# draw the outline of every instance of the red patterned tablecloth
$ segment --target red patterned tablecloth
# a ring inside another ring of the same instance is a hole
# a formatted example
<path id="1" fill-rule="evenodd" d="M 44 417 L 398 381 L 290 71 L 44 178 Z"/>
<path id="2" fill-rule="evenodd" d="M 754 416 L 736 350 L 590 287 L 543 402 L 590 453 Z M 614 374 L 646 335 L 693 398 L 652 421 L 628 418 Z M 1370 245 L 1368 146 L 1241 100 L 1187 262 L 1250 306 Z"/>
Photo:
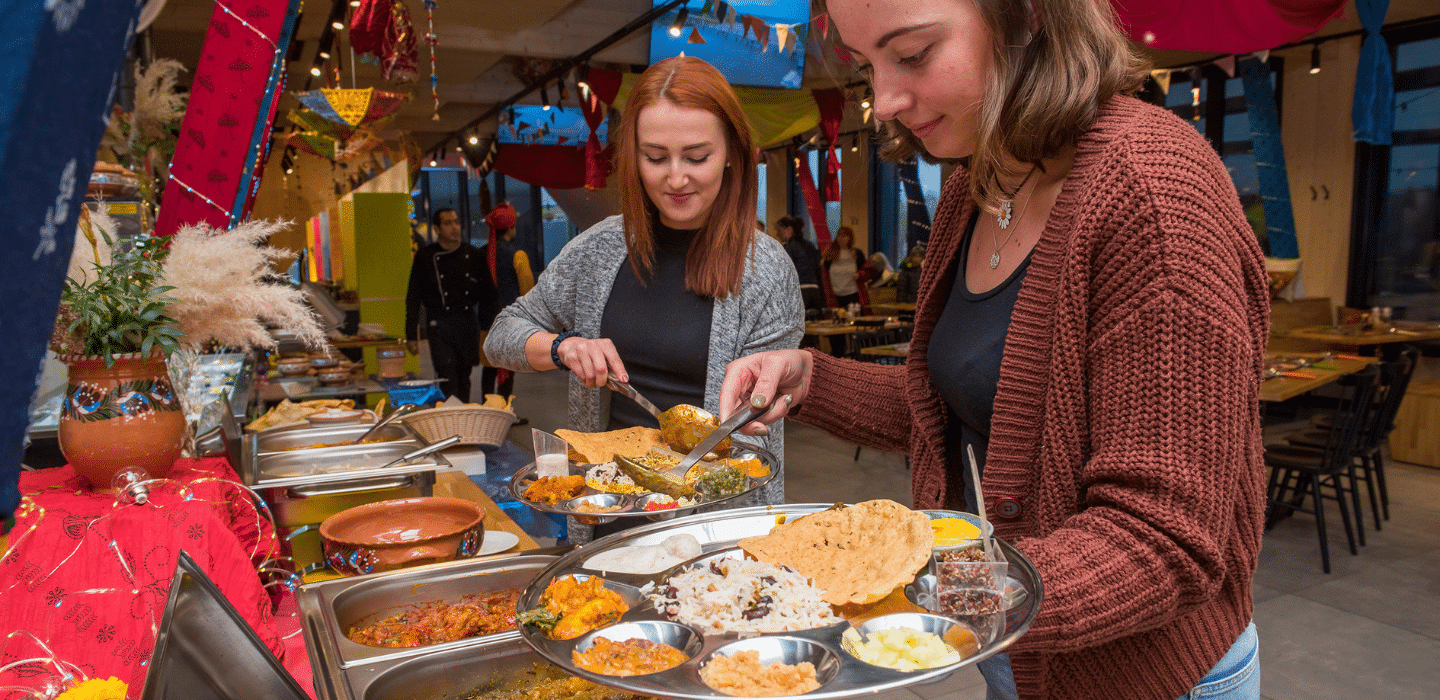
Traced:
<path id="1" fill-rule="evenodd" d="M 293 592 L 282 593 L 277 606 L 257 575 L 257 565 L 274 555 L 274 540 L 269 522 L 257 518 L 242 491 L 221 481 L 239 481 L 225 458 L 179 460 L 169 478 L 187 485 L 188 498 L 178 489 L 163 484 L 155 488 L 149 505 L 116 505 L 113 497 L 90 492 L 69 466 L 21 474 L 20 489 L 24 499 L 9 539 L 11 547 L 0 562 L 0 636 L 0 668 L 22 659 L 47 656 L 26 632 L 46 643 L 58 659 L 78 666 L 88 677 L 117 677 L 129 683 L 129 697 L 139 698 L 180 549 L 188 551 L 265 643 L 307 690 L 311 687 L 310 667 L 295 617 Z M 0 673 L 0 686 L 36 686 L 49 675 L 42 665 L 24 664 Z"/>

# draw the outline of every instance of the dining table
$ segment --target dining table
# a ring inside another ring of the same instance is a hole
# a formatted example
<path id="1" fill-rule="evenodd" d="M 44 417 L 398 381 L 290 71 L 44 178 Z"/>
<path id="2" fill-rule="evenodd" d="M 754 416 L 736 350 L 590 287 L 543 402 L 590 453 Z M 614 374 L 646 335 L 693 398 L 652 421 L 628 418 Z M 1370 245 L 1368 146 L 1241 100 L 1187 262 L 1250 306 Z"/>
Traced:
<path id="1" fill-rule="evenodd" d="M 1324 353 L 1266 353 L 1267 368 L 1285 360 L 1308 360 L 1309 364 L 1262 380 L 1259 399 L 1263 402 L 1280 402 L 1288 400 L 1334 382 L 1342 376 L 1356 372 L 1377 361 L 1373 358 L 1342 354 Z"/>
<path id="2" fill-rule="evenodd" d="M 860 354 L 884 357 L 894 357 L 905 358 L 908 354 L 910 344 L 908 340 L 905 342 L 897 343 L 861 348 Z"/>
<path id="3" fill-rule="evenodd" d="M 862 332 L 877 330 L 891 330 L 913 326 L 913 323 L 893 317 L 875 316 L 863 316 L 847 321 L 829 320 L 807 321 L 805 325 L 805 335 L 817 338 L 815 346 L 823 352 L 835 354 L 829 341 L 830 337 L 851 335 Z"/>
<path id="4" fill-rule="evenodd" d="M 1371 354 L 1370 349 L 1386 348 L 1381 353 L 1388 353 L 1389 349 L 1401 343 L 1410 343 L 1440 340 L 1440 323 L 1399 321 L 1379 328 L 1366 328 L 1360 325 L 1350 325 L 1332 326 L 1324 325 L 1300 327 L 1277 333 L 1277 337 L 1281 337 L 1323 343 L 1334 348 L 1355 349 L 1359 355 Z"/>

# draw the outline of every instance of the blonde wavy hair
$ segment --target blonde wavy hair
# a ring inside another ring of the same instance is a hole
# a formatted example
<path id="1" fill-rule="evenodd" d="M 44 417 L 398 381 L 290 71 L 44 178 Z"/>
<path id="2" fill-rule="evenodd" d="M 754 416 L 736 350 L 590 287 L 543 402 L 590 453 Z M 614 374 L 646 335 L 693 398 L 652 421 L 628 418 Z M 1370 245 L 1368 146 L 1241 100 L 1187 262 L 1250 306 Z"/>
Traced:
<path id="1" fill-rule="evenodd" d="M 953 0 L 974 3 L 991 39 L 992 66 L 980 111 L 975 153 L 963 160 L 970 174 L 970 194 L 986 211 L 997 212 L 1000 199 L 997 179 L 1022 177 L 1029 164 L 1037 164 L 1076 142 L 1095 120 L 1102 105 L 1118 94 L 1130 94 L 1141 88 L 1148 73 L 1149 63 L 1138 54 L 1118 25 L 1109 3 L 1101 0 Z M 919 140 L 897 121 L 882 122 L 878 136 L 879 155 L 889 160 L 900 161 L 926 154 Z M 818 11 L 824 11 L 824 0 L 817 0 Z"/>

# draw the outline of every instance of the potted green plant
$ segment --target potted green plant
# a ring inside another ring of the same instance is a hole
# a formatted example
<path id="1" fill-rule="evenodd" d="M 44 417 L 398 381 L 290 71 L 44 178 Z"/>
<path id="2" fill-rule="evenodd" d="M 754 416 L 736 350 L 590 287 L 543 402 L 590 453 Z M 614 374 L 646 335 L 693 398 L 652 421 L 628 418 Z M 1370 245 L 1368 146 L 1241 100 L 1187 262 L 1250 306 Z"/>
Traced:
<path id="1" fill-rule="evenodd" d="M 137 238 L 132 245 L 115 246 L 108 232 L 100 231 L 109 260 L 101 260 L 100 245 L 83 208 L 81 230 L 95 259 L 86 271 L 65 281 L 52 346 L 70 370 L 57 429 L 60 448 L 76 471 L 96 490 L 109 490 L 114 473 L 127 467 L 139 467 L 157 479 L 167 474 L 183 448 L 187 422 L 167 372 L 166 357 L 179 348 L 183 333 L 169 313 L 171 287 L 161 283 L 162 264 L 167 252 L 160 238 Z"/>
<path id="2" fill-rule="evenodd" d="M 287 329 L 312 348 L 325 347 L 324 333 L 297 288 L 271 281 L 273 266 L 291 255 L 266 244 L 270 236 L 289 225 L 285 222 L 251 221 L 221 232 L 203 224 L 183 227 L 171 237 L 140 237 L 119 243 L 111 237 L 108 217 L 82 210 L 77 249 L 62 296 L 52 346 L 70 372 L 57 429 L 62 453 L 94 490 L 109 490 L 114 473 L 135 465 L 157 479 L 167 474 L 181 453 L 189 431 L 181 395 L 176 391 L 166 364 L 175 357 L 194 357 L 192 351 L 210 342 L 247 350 L 276 344 L 265 328 L 265 321 Z"/>

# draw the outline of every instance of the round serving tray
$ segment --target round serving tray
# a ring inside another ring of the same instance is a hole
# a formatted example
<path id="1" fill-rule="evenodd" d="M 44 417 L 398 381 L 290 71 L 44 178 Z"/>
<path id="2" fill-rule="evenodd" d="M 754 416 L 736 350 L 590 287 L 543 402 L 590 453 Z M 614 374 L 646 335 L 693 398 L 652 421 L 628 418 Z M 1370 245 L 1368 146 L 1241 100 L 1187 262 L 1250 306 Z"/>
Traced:
<path id="1" fill-rule="evenodd" d="M 532 463 L 518 471 L 510 481 L 509 488 L 513 498 L 537 511 L 574 516 L 583 524 L 594 525 L 607 523 L 618 518 L 632 518 L 644 517 L 653 521 L 667 521 L 696 512 L 698 508 L 732 503 L 749 495 L 769 483 L 777 475 L 777 459 L 767 450 L 736 442 L 728 458 L 735 459 L 757 458 L 770 470 L 764 477 L 748 477 L 749 487 L 742 492 L 729 496 L 700 502 L 695 505 L 657 511 L 647 511 L 643 509 L 644 502 L 651 493 L 610 494 L 587 486 L 581 496 L 552 505 L 527 499 L 523 495 L 527 487 L 536 480 L 536 465 Z M 607 506 L 619 505 L 621 510 L 602 513 L 575 511 L 574 506 L 581 502 L 589 502 Z M 571 460 L 568 474 L 582 476 L 594 465 L 577 463 Z"/>
<path id="2" fill-rule="evenodd" d="M 832 504 L 789 504 L 709 512 L 627 530 L 590 543 L 556 560 L 536 576 L 518 598 L 520 611 L 536 609 L 546 587 L 556 578 L 567 575 L 598 576 L 631 607 L 619 622 L 567 641 L 551 640 L 532 625 L 520 625 L 521 637 L 550 662 L 571 673 L 597 683 L 636 694 L 691 699 L 728 697 L 703 683 L 698 672 L 716 652 L 730 654 L 742 650 L 758 650 L 761 664 L 813 662 L 822 687 L 804 695 L 807 699 L 828 700 L 874 694 L 911 685 L 941 681 L 958 670 L 1004 650 L 1030 627 L 1040 608 L 1044 590 L 1038 572 L 1020 552 L 998 538 L 994 542 L 1009 563 L 1007 609 L 984 623 L 993 633 L 969 629 L 990 639 L 975 653 L 956 664 L 940 668 L 907 672 L 866 664 L 842 648 L 841 637 L 849 622 L 804 631 L 742 635 L 737 633 L 713 634 L 669 620 L 650 603 L 645 584 L 658 586 L 681 568 L 718 558 L 743 556 L 737 546 L 739 539 L 767 534 L 782 514 L 791 519 L 832 508 Z M 618 640 L 644 638 L 681 648 L 690 658 L 686 663 L 659 673 L 627 677 L 600 675 L 574 666 L 571 652 L 589 647 L 598 636 Z M 682 533 L 693 535 L 701 542 L 702 556 L 665 572 L 649 575 L 620 574 L 587 569 L 583 565 L 591 556 L 616 547 L 659 544 L 667 537 Z M 959 622 L 937 615 L 908 612 L 882 615 L 857 624 L 863 634 L 886 627 L 904 625 L 938 633 Z M 914 601 L 916 592 L 932 582 L 923 570 L 905 592 Z"/>

